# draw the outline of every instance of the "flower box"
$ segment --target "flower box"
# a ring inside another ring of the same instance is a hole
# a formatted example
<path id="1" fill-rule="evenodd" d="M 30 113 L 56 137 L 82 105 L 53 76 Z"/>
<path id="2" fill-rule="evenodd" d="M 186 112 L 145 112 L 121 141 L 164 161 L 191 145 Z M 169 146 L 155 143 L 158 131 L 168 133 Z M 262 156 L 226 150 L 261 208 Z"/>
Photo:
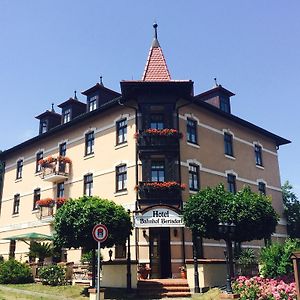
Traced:
<path id="1" fill-rule="evenodd" d="M 36 202 L 37 206 L 40 207 L 53 207 L 55 203 L 55 201 L 51 198 L 44 198 L 46 199 L 41 199 Z"/>
<path id="2" fill-rule="evenodd" d="M 171 181 L 167 182 L 140 182 L 138 186 L 136 188 L 141 199 L 154 198 L 180 198 L 181 194 L 181 191 L 185 189 L 185 185 L 177 182 Z"/>

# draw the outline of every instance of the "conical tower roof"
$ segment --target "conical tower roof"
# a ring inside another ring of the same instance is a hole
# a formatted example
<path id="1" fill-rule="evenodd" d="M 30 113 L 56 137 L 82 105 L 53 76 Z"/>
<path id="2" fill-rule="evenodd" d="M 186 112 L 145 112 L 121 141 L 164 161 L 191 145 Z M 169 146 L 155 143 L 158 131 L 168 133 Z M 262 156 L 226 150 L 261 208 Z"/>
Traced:
<path id="1" fill-rule="evenodd" d="M 156 22 L 153 26 L 155 32 L 154 37 L 149 53 L 144 72 L 142 77 L 142 81 L 170 81 L 171 77 L 164 57 L 163 53 L 157 38 L 157 26 Z"/>

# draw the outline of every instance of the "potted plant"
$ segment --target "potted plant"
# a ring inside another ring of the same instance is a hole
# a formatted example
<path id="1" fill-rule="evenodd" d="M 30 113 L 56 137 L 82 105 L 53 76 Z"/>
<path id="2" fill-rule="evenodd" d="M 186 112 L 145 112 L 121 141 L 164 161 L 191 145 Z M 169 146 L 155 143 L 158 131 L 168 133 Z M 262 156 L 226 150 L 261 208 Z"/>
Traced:
<path id="1" fill-rule="evenodd" d="M 149 267 L 144 263 L 140 264 L 139 263 L 138 269 L 139 279 L 148 279 L 151 269 L 150 267 Z"/>
<path id="2" fill-rule="evenodd" d="M 186 279 L 187 277 L 186 267 L 184 266 L 180 266 L 179 269 L 181 276 L 182 279 Z"/>

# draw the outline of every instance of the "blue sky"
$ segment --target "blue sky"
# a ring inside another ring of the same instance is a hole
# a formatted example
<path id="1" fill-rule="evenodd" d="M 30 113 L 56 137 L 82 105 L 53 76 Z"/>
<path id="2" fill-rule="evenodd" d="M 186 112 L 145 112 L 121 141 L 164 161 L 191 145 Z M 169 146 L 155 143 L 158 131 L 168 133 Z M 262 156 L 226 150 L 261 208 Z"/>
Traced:
<path id="1" fill-rule="evenodd" d="M 300 82 L 299 72 L 300 68 L 300 2 L 296 0 L 282 1 L 275 0 L 231 1 L 202 1 L 198 0 L 182 1 L 123 1 L 35 0 L 0 0 L 0 99 L 1 103 L 0 134 L 0 149 L 7 149 L 37 134 L 39 122 L 33 117 L 51 107 L 51 102 L 58 104 L 72 96 L 75 89 L 80 92 L 94 85 L 102 74 L 105 86 L 118 90 L 120 79 L 140 79 L 143 71 L 153 34 L 152 24 L 155 19 L 159 23 L 158 35 L 173 79 L 192 79 L 195 83 L 195 92 L 200 93 L 213 87 L 213 78 L 217 77 L 219 83 L 236 94 L 232 99 L 232 110 L 234 114 L 286 138 L 292 140 L 292 144 L 286 145 L 280 148 L 279 155 L 282 182 L 288 180 L 294 185 L 296 193 L 300 196 L 299 158 L 300 146 L 299 90 Z M 80 94 L 80 100 L 85 101 L 84 97 Z"/>

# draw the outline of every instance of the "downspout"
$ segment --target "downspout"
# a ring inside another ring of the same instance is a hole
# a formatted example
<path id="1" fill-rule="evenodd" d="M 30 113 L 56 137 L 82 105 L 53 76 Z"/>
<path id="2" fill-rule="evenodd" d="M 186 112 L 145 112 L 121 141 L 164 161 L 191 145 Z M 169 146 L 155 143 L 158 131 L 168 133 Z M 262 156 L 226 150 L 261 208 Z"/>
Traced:
<path id="1" fill-rule="evenodd" d="M 182 227 L 181 233 L 182 235 L 182 246 L 183 260 L 185 266 L 186 257 L 185 244 L 185 227 Z M 178 132 L 179 130 L 179 109 L 183 107 L 187 106 L 194 103 L 194 101 L 192 101 L 181 105 L 176 108 L 177 126 Z M 180 141 L 179 143 L 179 148 L 178 157 L 179 163 L 178 161 L 179 167 L 179 181 L 181 185 L 181 160 Z M 181 198 L 181 211 L 183 208 L 183 202 Z"/>
<path id="2" fill-rule="evenodd" d="M 2 200 L 4 184 L 5 167 L 5 162 L 0 160 L 0 216 L 1 214 L 2 204 Z"/>
<path id="3" fill-rule="evenodd" d="M 135 107 L 121 102 L 122 97 L 119 97 L 118 102 L 119 105 L 133 109 L 134 109 L 135 113 L 135 121 L 136 131 L 138 128 L 138 109 Z M 136 187 L 138 184 L 138 153 L 137 142 L 135 147 L 136 151 L 135 156 L 135 160 L 136 166 L 135 164 L 136 173 L 135 171 Z M 136 249 L 135 254 L 136 252 L 136 258 L 134 259 L 138 260 L 139 255 L 138 254 L 138 230 L 136 227 L 135 232 L 135 241 Z M 136 192 L 135 210 L 138 210 L 138 205 L 137 207 L 138 199 L 138 195 Z"/>

